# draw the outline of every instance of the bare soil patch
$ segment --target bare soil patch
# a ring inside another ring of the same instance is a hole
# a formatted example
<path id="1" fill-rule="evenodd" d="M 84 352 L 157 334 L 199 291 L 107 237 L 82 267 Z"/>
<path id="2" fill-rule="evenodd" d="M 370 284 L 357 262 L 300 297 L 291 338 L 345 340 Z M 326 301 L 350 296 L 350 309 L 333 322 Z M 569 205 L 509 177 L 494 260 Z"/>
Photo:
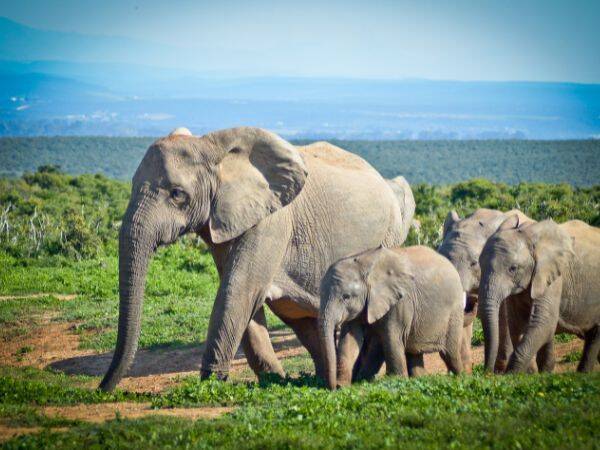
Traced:
<path id="1" fill-rule="evenodd" d="M 556 363 L 554 371 L 558 373 L 571 372 L 576 370 L 578 363 L 574 362 L 571 363 L 562 361 L 563 357 L 573 351 L 582 351 L 584 343 L 583 340 L 576 338 L 571 341 L 564 343 L 555 343 L 555 355 Z M 438 353 L 432 353 L 424 356 L 425 366 L 428 373 L 446 373 L 447 369 L 445 364 Z M 484 360 L 484 345 L 472 347 L 472 358 L 473 364 L 483 364 Z"/>
<path id="2" fill-rule="evenodd" d="M 213 419 L 235 410 L 231 407 L 211 407 L 187 408 L 151 409 L 150 403 L 120 402 L 122 403 L 88 404 L 84 404 L 69 406 L 55 406 L 42 408 L 41 412 L 48 417 L 61 418 L 96 423 L 100 423 L 118 418 L 127 419 L 137 419 L 152 416 L 166 416 L 186 418 L 191 420 L 204 419 Z"/>
<path id="3" fill-rule="evenodd" d="M 79 335 L 74 332 L 76 323 L 53 322 L 51 315 L 42 316 L 41 325 L 34 328 L 24 336 L 5 337 L 0 348 L 0 364 L 18 366 L 47 367 L 70 374 L 79 374 L 102 377 L 109 366 L 112 356 L 112 352 L 99 353 L 92 350 L 80 350 L 79 345 Z M 138 351 L 128 377 L 124 378 L 120 384 L 121 388 L 129 391 L 158 393 L 179 383 L 182 377 L 198 374 L 203 351 L 203 345 L 191 345 Z M 271 333 L 274 347 L 279 358 L 283 359 L 305 354 L 305 350 L 290 330 L 276 330 Z M 575 338 L 572 342 L 556 343 L 556 372 L 574 371 L 578 363 L 567 363 L 561 362 L 565 355 L 575 350 L 581 350 L 584 342 Z M 248 379 L 249 367 L 242 351 L 239 349 L 232 364 L 231 379 Z M 438 354 L 429 354 L 424 356 L 427 373 L 446 373 L 446 367 Z M 473 362 L 478 365 L 484 361 L 483 346 L 473 347 Z M 97 381 L 91 381 L 89 387 L 95 387 Z"/>
<path id="4" fill-rule="evenodd" d="M 79 348 L 80 336 L 74 332 L 78 324 L 74 322 L 55 322 L 52 315 L 48 314 L 39 318 L 37 325 L 24 335 L 13 335 L 5 329 L 4 336 L 0 341 L 0 364 L 14 366 L 32 366 L 38 368 L 49 368 L 73 375 L 103 376 L 112 360 L 112 352 L 99 353 L 93 350 L 83 350 Z M 124 378 L 118 387 L 122 389 L 137 392 L 160 392 L 180 382 L 181 378 L 199 373 L 204 346 L 200 344 L 191 344 L 186 346 L 182 346 L 153 349 L 143 349 L 138 351 L 128 377 Z M 272 334 L 273 345 L 279 358 L 284 359 L 306 352 L 292 332 L 288 330 L 275 330 Z M 238 373 L 242 379 L 242 372 L 247 372 L 249 368 L 242 350 L 238 350 L 231 368 L 231 378 L 236 379 Z M 95 387 L 97 381 L 91 381 L 89 387 Z"/>
<path id="5" fill-rule="evenodd" d="M 178 417 L 191 420 L 206 419 L 215 419 L 235 409 L 231 407 L 172 408 L 168 409 L 151 409 L 151 403 L 143 403 L 123 402 L 121 403 L 91 404 L 84 404 L 69 406 L 56 406 L 40 408 L 40 412 L 47 417 L 81 421 L 93 423 L 101 423 L 119 418 L 124 419 L 138 419 L 153 416 L 161 416 Z M 0 422 L 0 443 L 21 435 L 38 433 L 45 429 L 41 427 L 26 427 L 12 426 Z M 47 430 L 55 432 L 62 432 L 67 431 L 69 427 L 54 427 Z"/>
<path id="6" fill-rule="evenodd" d="M 46 293 L 36 293 L 32 294 L 20 294 L 0 296 L 0 301 L 5 300 L 18 300 L 23 299 L 23 300 L 40 298 L 45 297 L 51 296 L 59 300 L 69 301 L 74 299 L 78 296 L 75 294 L 68 294 Z"/>
<path id="7" fill-rule="evenodd" d="M 2 339 L 0 350 L 0 360 L 3 364 L 17 366 L 31 366 L 42 368 L 55 361 L 59 361 L 69 357 L 85 355 L 95 353 L 91 350 L 79 350 L 79 336 L 73 332 L 75 323 L 59 322 L 52 322 L 52 315 L 46 315 L 41 318 L 41 324 L 34 327 L 28 334 Z M 11 337 L 11 332 L 5 334 Z"/>
<path id="8" fill-rule="evenodd" d="M 2 423 L 0 423 L 0 443 L 7 441 L 15 437 L 26 434 L 33 434 L 41 432 L 44 429 L 40 427 L 12 427 Z M 54 427 L 49 429 L 50 431 L 59 432 L 68 430 L 68 428 L 64 427 Z"/>

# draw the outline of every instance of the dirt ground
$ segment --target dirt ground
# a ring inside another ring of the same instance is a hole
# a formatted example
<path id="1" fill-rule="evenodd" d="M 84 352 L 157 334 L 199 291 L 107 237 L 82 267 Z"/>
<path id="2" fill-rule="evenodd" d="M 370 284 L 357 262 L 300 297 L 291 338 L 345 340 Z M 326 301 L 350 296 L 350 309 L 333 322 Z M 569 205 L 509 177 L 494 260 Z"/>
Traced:
<path id="1" fill-rule="evenodd" d="M 0 349 L 0 360 L 3 365 L 30 366 L 38 368 L 50 367 L 55 370 L 74 375 L 102 376 L 109 366 L 112 356 L 112 352 L 99 353 L 92 350 L 83 350 L 79 348 L 80 336 L 73 331 L 78 323 L 54 322 L 51 316 L 43 316 L 41 325 L 27 334 L 4 340 Z M 120 385 L 121 389 L 138 392 L 160 392 L 177 383 L 182 376 L 199 374 L 203 345 L 190 345 L 181 347 L 138 351 L 128 377 L 124 378 Z M 307 353 L 290 330 L 279 330 L 271 333 L 274 347 L 277 355 L 281 360 Z M 577 363 L 562 363 L 563 356 L 575 350 L 581 350 L 584 344 L 581 340 L 576 339 L 566 343 L 557 343 L 555 347 L 557 364 L 556 371 L 562 372 L 575 370 Z M 242 350 L 238 351 L 232 364 L 231 375 L 234 379 L 245 378 L 242 372 L 248 372 L 248 366 Z M 429 354 L 424 357 L 428 373 L 446 373 L 446 368 L 438 354 Z M 483 362 L 483 346 L 473 347 L 473 360 L 476 365 Z M 20 352 L 24 348 L 28 348 L 27 353 Z"/>
<path id="2" fill-rule="evenodd" d="M 79 345 L 80 335 L 74 333 L 77 323 L 55 322 L 50 314 L 42 317 L 40 325 L 25 335 L 13 336 L 6 328 L 0 349 L 0 364 L 12 366 L 32 366 L 38 368 L 49 368 L 69 374 L 81 374 L 101 377 L 107 369 L 113 352 L 98 353 L 92 350 L 80 350 Z M 202 344 L 181 347 L 138 351 L 129 376 L 123 379 L 119 387 L 127 391 L 157 393 L 177 384 L 183 376 L 198 374 L 203 350 Z M 120 403 L 41 408 L 41 413 L 50 416 L 61 416 L 69 419 L 96 422 L 115 419 L 116 414 L 123 418 L 137 418 L 149 415 L 165 415 L 185 417 L 193 419 L 203 418 L 207 419 L 214 418 L 231 411 L 231 408 L 178 408 L 166 410 L 152 410 L 147 403 L 124 403 Z M 271 333 L 276 354 L 282 360 L 307 353 L 290 330 L 278 330 Z M 575 350 L 581 350 L 584 343 L 579 339 L 565 343 L 557 343 L 555 347 L 557 364 L 555 370 L 559 372 L 574 371 L 578 363 L 562 363 L 563 356 Z M 232 365 L 231 379 L 247 379 L 252 376 L 243 353 L 239 350 Z M 0 422 L 0 442 L 21 434 L 38 432 L 40 428 L 11 427 Z M 428 373 L 446 373 L 446 368 L 438 354 L 425 355 L 425 364 Z M 473 347 L 473 364 L 483 363 L 483 346 Z M 98 381 L 92 380 L 89 387 L 95 387 Z"/>
<path id="3" fill-rule="evenodd" d="M 150 403 L 120 402 L 122 403 L 88 404 L 83 404 L 71 406 L 47 407 L 42 408 L 40 412 L 49 417 L 61 417 L 66 419 L 97 423 L 115 419 L 117 417 L 134 419 L 151 416 L 166 416 L 187 418 L 192 420 L 203 419 L 214 419 L 226 413 L 233 411 L 232 407 L 179 408 L 161 409 L 151 409 Z"/>
<path id="4" fill-rule="evenodd" d="M 0 443 L 7 441 L 15 437 L 26 434 L 33 434 L 41 432 L 44 429 L 40 427 L 12 427 L 6 424 L 0 423 Z M 65 427 L 55 427 L 50 429 L 51 431 L 60 432 L 66 431 L 69 429 Z"/>
<path id="5" fill-rule="evenodd" d="M 75 299 L 78 296 L 75 294 L 68 294 L 46 293 L 39 293 L 35 294 L 30 294 L 14 295 L 0 296 L 0 301 L 5 300 L 32 299 L 46 297 L 50 296 L 55 298 L 59 300 L 64 300 L 66 301 Z"/>

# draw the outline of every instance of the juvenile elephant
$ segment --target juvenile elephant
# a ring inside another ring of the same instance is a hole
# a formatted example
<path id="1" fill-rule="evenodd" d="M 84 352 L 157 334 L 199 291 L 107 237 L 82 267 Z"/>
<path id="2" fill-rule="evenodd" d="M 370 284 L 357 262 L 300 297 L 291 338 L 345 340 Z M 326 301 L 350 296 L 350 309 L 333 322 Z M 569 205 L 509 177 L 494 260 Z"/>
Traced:
<path id="1" fill-rule="evenodd" d="M 423 368 L 423 353 L 439 352 L 450 371 L 460 373 L 463 367 L 460 354 L 463 323 L 463 307 L 464 295 L 459 276 L 450 261 L 424 245 L 405 248 L 379 248 L 341 259 L 330 267 L 321 283 L 321 303 L 319 317 L 319 331 L 325 360 L 326 378 L 329 388 L 334 389 L 338 386 L 335 335 L 336 329 L 346 322 L 357 321 L 366 325 L 368 338 L 362 348 L 358 379 L 371 378 L 376 374 L 385 359 L 387 374 L 410 375 L 414 368 Z"/>
<path id="2" fill-rule="evenodd" d="M 534 221 L 518 210 L 512 210 L 506 213 L 496 210 L 482 208 L 476 210 L 470 215 L 461 219 L 455 211 L 449 212 L 445 220 L 443 228 L 443 241 L 438 249 L 439 253 L 448 258 L 458 271 L 464 289 L 467 294 L 467 303 L 465 311 L 465 326 L 462 353 L 465 370 L 469 371 L 472 367 L 471 356 L 471 342 L 473 321 L 478 312 L 477 297 L 480 281 L 480 274 L 479 257 L 484 246 L 489 237 L 494 233 L 505 219 L 514 214 L 518 216 L 521 223 Z M 506 369 L 510 355 L 513 349 L 508 326 L 506 304 L 500 306 L 499 317 L 499 347 L 498 354 L 495 364 L 495 371 L 502 372 Z"/>
<path id="3" fill-rule="evenodd" d="M 507 372 L 522 372 L 536 354 L 539 371 L 552 371 L 554 367 L 553 337 L 556 331 L 573 333 L 585 339 L 584 352 L 577 370 L 591 371 L 600 351 L 600 230 L 579 221 L 570 221 L 560 225 L 551 220 L 520 225 L 518 216 L 511 216 L 502 223 L 498 230 L 487 242 L 480 257 L 482 277 L 479 293 L 481 311 L 485 340 L 485 365 L 487 370 L 492 370 L 498 347 L 498 308 L 506 298 L 509 307 L 511 335 L 522 335 L 508 363 Z"/>
<path id="4" fill-rule="evenodd" d="M 197 232 L 210 248 L 221 280 L 211 316 L 202 363 L 202 377 L 214 374 L 224 379 L 240 342 L 254 372 L 284 373 L 269 339 L 263 306 L 265 302 L 293 330 L 312 356 L 318 372 L 322 372 L 317 323 L 320 281 L 327 268 L 341 257 L 381 245 L 396 246 L 403 242 L 403 212 L 391 187 L 372 166 L 356 155 L 324 142 L 298 147 L 265 130 L 243 127 L 214 132 L 201 137 L 192 136 L 188 129 L 179 129 L 167 137 L 158 140 L 149 147 L 133 178 L 131 198 L 122 223 L 119 240 L 119 276 L 120 306 L 117 345 L 110 367 L 100 386 L 106 390 L 113 389 L 129 368 L 137 348 L 147 265 L 157 246 L 169 244 L 186 233 Z"/>

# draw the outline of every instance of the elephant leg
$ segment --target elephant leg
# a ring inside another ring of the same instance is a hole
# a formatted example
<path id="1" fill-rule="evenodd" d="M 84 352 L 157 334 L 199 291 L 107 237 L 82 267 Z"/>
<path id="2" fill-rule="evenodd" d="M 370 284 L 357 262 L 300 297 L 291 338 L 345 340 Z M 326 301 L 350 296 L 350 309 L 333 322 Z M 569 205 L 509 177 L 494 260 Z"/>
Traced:
<path id="1" fill-rule="evenodd" d="M 319 339 L 317 318 L 288 319 L 282 318 L 285 323 L 292 328 L 301 344 L 307 349 L 314 363 L 316 376 L 325 379 L 325 367 Z"/>
<path id="2" fill-rule="evenodd" d="M 353 376 L 353 381 L 372 380 L 377 374 L 381 368 L 384 362 L 384 357 L 383 348 L 377 336 L 372 333 L 367 333 L 360 356 L 360 364 L 355 366 L 355 376 Z"/>
<path id="3" fill-rule="evenodd" d="M 455 374 L 460 374 L 463 370 L 463 359 L 461 354 L 462 346 L 462 342 L 464 339 L 463 326 L 463 315 L 461 311 L 461 314 L 451 316 L 448 333 L 446 340 L 446 346 L 445 350 L 441 351 L 440 355 L 444 361 L 449 371 Z"/>
<path id="4" fill-rule="evenodd" d="M 354 367 L 357 362 L 360 366 L 359 358 L 359 354 L 363 343 L 364 333 L 362 325 L 357 321 L 352 321 L 347 323 L 342 327 L 337 347 L 337 379 L 340 386 L 350 385 L 352 381 Z"/>
<path id="5" fill-rule="evenodd" d="M 460 356 L 459 352 L 453 351 L 441 351 L 440 355 L 447 367 L 448 371 L 454 374 L 459 374 L 463 372 L 462 360 Z"/>
<path id="6" fill-rule="evenodd" d="M 553 372 L 555 364 L 554 341 L 552 337 L 548 342 L 541 347 L 536 356 L 537 366 L 540 372 Z"/>
<path id="7" fill-rule="evenodd" d="M 201 378 L 205 379 L 213 375 L 226 379 L 232 361 L 241 343 L 249 323 L 265 301 L 265 294 L 282 262 L 286 247 L 280 244 L 281 239 L 278 233 L 263 233 L 258 226 L 234 241 L 229 249 L 227 259 L 221 271 L 222 275 L 221 281 L 211 313 L 201 367 Z M 257 249 L 271 249 L 268 259 L 264 257 L 264 251 L 258 252 Z"/>
<path id="8" fill-rule="evenodd" d="M 469 325 L 464 327 L 462 332 L 461 345 L 460 353 L 461 353 L 462 364 L 465 372 L 472 373 L 472 358 L 471 345 L 473 329 L 473 325 L 471 322 Z"/>
<path id="9" fill-rule="evenodd" d="M 527 326 L 521 339 L 511 356 L 507 369 L 507 373 L 521 373 L 527 371 L 531 361 L 541 348 L 553 338 L 558 322 L 562 283 L 552 283 L 547 289 L 542 297 L 533 300 L 533 304 Z"/>
<path id="10" fill-rule="evenodd" d="M 406 357 L 407 359 L 408 373 L 410 377 L 418 377 L 426 374 L 424 359 L 423 353 L 417 354 L 406 353 Z"/>
<path id="11" fill-rule="evenodd" d="M 265 314 L 264 307 L 260 307 L 249 324 L 242 338 L 242 346 L 249 365 L 257 376 L 263 373 L 272 373 L 285 377 L 285 373 L 280 362 L 276 357 L 268 332 Z"/>
<path id="12" fill-rule="evenodd" d="M 577 369 L 578 372 L 592 372 L 596 360 L 600 361 L 600 326 L 597 325 L 585 333 L 585 342 L 582 357 Z"/>
<path id="13" fill-rule="evenodd" d="M 511 348 L 515 347 L 519 344 L 527 325 L 527 321 L 514 306 L 510 300 L 506 300 L 504 303 L 506 304 L 506 312 L 510 320 L 508 320 L 508 324 L 510 339 L 512 343 Z M 527 373 L 537 373 L 538 371 L 536 362 L 532 359 L 527 369 Z"/>
<path id="14" fill-rule="evenodd" d="M 509 314 L 508 301 L 506 301 L 501 304 L 499 314 L 499 342 L 498 355 L 496 359 L 494 370 L 497 373 L 503 373 L 506 369 L 510 357 L 513 351 L 513 344 L 509 328 Z"/>
<path id="15" fill-rule="evenodd" d="M 402 334 L 393 329 L 394 328 L 386 325 L 380 333 L 380 340 L 382 345 L 384 357 L 386 365 L 386 375 L 397 375 L 406 377 L 408 374 L 405 350 L 405 346 L 400 337 Z"/>

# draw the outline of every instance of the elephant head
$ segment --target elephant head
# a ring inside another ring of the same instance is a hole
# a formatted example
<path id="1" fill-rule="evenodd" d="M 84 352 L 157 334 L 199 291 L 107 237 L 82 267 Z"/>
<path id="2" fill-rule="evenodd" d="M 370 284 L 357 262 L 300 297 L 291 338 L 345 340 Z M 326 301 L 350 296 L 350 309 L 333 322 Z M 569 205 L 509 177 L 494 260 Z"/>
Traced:
<path id="1" fill-rule="evenodd" d="M 380 248 L 345 258 L 333 264 L 328 270 L 322 280 L 320 293 L 321 299 L 319 318 L 319 331 L 322 350 L 325 359 L 326 381 L 330 389 L 337 389 L 337 363 L 335 343 L 335 330 L 343 323 L 361 318 L 365 323 L 370 324 L 382 318 L 408 291 L 408 284 L 414 279 L 407 264 L 399 254 L 385 248 Z"/>
<path id="2" fill-rule="evenodd" d="M 165 138 L 159 139 L 149 147 L 133 178 L 131 198 L 122 222 L 119 239 L 119 283 L 120 301 L 117 345 L 111 364 L 99 387 L 105 390 L 113 389 L 131 365 L 138 343 L 146 273 L 150 258 L 158 246 L 169 244 L 188 232 L 198 232 L 211 245 L 223 243 L 234 239 L 269 215 L 291 202 L 303 188 L 307 175 L 306 165 L 295 147 L 277 136 L 266 131 L 253 128 L 238 128 L 214 132 L 201 137 L 192 136 L 185 128 L 176 130 Z"/>
<path id="3" fill-rule="evenodd" d="M 443 226 L 443 241 L 437 251 L 450 260 L 459 274 L 463 288 L 468 293 L 475 293 L 479 287 L 480 275 L 479 256 L 488 238 L 494 233 L 505 218 L 504 214 L 499 211 L 481 208 L 477 210 L 468 217 L 461 219 L 455 210 L 448 213 Z"/>
<path id="4" fill-rule="evenodd" d="M 498 326 L 500 304 L 509 296 L 529 290 L 532 301 L 541 300 L 545 295 L 547 290 L 560 276 L 573 252 L 571 238 L 553 220 L 546 220 L 541 222 L 520 224 L 518 216 L 512 215 L 501 224 L 498 230 L 486 243 L 480 257 L 480 263 L 482 270 L 482 278 L 479 291 L 480 306 L 485 342 L 485 366 L 487 371 L 492 371 L 497 354 L 499 337 Z M 531 320 L 541 325 L 550 319 L 544 316 L 543 308 L 533 307 Z"/>

